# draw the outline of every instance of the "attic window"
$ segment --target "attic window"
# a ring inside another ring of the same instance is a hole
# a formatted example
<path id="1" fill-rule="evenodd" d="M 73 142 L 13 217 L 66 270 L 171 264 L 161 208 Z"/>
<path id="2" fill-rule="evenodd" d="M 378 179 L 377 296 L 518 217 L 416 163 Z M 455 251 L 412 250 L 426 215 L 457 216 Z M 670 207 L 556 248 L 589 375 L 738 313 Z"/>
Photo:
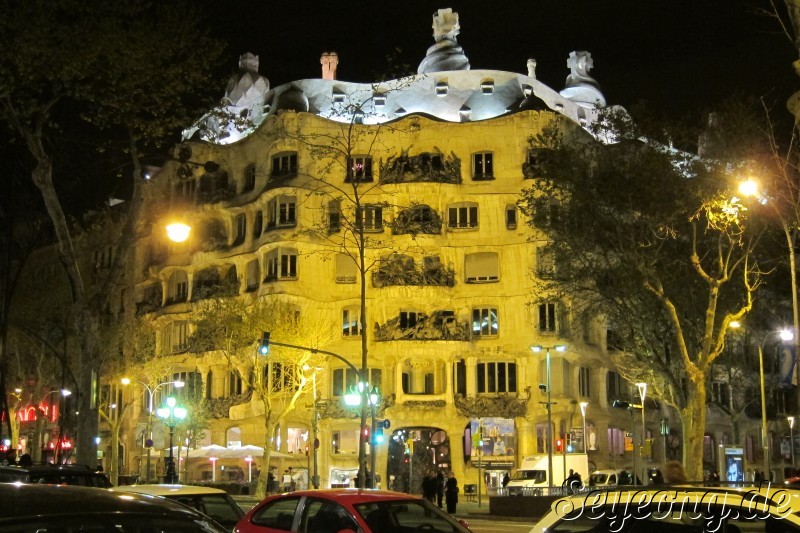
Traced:
<path id="1" fill-rule="evenodd" d="M 465 105 L 460 108 L 459 112 L 460 120 L 463 122 L 469 121 L 471 119 L 472 113 L 472 109 Z"/>
<path id="2" fill-rule="evenodd" d="M 339 89 L 334 89 L 332 95 L 333 103 L 342 103 L 344 102 L 345 94 Z"/>
<path id="3" fill-rule="evenodd" d="M 557 112 L 562 113 L 564 113 L 564 106 L 561 104 L 556 104 L 555 107 Z"/>
<path id="4" fill-rule="evenodd" d="M 384 106 L 386 102 L 386 96 L 383 94 L 378 94 L 374 95 L 374 105 L 377 107 Z"/>
<path id="5" fill-rule="evenodd" d="M 494 90 L 494 84 L 493 80 L 486 80 L 481 83 L 481 90 L 483 94 L 488 95 L 492 94 Z"/>
<path id="6" fill-rule="evenodd" d="M 449 90 L 449 86 L 447 82 L 445 81 L 441 81 L 436 83 L 435 91 L 437 96 L 445 96 L 447 95 Z"/>
<path id="7" fill-rule="evenodd" d="M 395 114 L 398 115 L 406 114 L 407 112 L 403 107 L 399 107 L 395 110 Z"/>
<path id="8" fill-rule="evenodd" d="M 524 85 L 522 86 L 523 94 L 526 98 L 527 97 L 531 96 L 533 94 L 533 90 L 532 86 L 528 85 Z"/>

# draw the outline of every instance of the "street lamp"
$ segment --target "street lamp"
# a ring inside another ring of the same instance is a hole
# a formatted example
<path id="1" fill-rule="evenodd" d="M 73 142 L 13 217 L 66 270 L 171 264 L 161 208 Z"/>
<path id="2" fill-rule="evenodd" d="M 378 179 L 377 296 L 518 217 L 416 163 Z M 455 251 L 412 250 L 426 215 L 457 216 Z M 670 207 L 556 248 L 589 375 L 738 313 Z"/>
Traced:
<path id="1" fill-rule="evenodd" d="M 137 382 L 142 385 L 148 396 L 148 419 L 146 431 L 147 439 L 145 443 L 147 450 L 146 470 L 145 479 L 146 483 L 150 483 L 151 454 L 153 443 L 153 426 L 154 404 L 154 395 L 162 386 L 171 385 L 176 388 L 180 388 L 184 387 L 185 383 L 179 380 L 173 380 L 160 383 L 152 387 L 141 381 Z M 130 378 L 124 377 L 120 380 L 123 385 L 128 385 L 132 382 Z"/>
<path id="2" fill-rule="evenodd" d="M 190 226 L 184 223 L 180 222 L 174 222 L 167 225 L 166 228 L 167 235 L 170 240 L 174 242 L 179 243 L 185 242 L 188 238 L 191 230 Z"/>
<path id="3" fill-rule="evenodd" d="M 376 409 L 379 404 L 381 399 L 379 390 L 377 386 L 370 388 L 369 383 L 359 382 L 357 388 L 352 387 L 344 396 L 345 406 L 354 407 L 363 405 L 363 400 L 365 397 L 371 415 L 370 436 L 370 461 L 371 473 L 370 488 L 375 488 L 376 450 L 376 435 L 377 430 L 376 413 Z M 364 433 L 366 428 L 362 426 L 361 431 L 360 439 L 364 440 Z"/>
<path id="4" fill-rule="evenodd" d="M 167 465 L 167 469 L 165 477 L 165 483 L 170 484 L 174 484 L 178 481 L 175 468 L 173 449 L 173 440 L 174 428 L 182 421 L 186 418 L 187 412 L 185 408 L 177 406 L 177 400 L 173 397 L 166 398 L 166 407 L 159 408 L 156 415 L 163 420 L 165 425 L 169 428 L 169 456 Z"/>
<path id="5" fill-rule="evenodd" d="M 770 473 L 769 438 L 768 439 L 767 420 L 766 402 L 765 379 L 763 353 L 763 349 L 767 339 L 772 335 L 778 334 L 782 341 L 787 341 L 793 338 L 792 332 L 785 330 L 773 331 L 767 333 L 758 347 L 760 385 L 761 407 L 761 421 L 762 445 L 764 456 L 763 458 L 764 474 L 769 480 L 771 478 Z"/>
<path id="6" fill-rule="evenodd" d="M 793 433 L 793 428 L 795 420 L 795 416 L 788 416 L 787 421 L 789 422 L 790 432 L 790 444 L 791 460 L 792 470 L 794 470 L 795 460 L 794 444 Z"/>
<path id="7" fill-rule="evenodd" d="M 546 389 L 547 399 L 546 403 L 547 421 L 547 445 L 546 443 L 548 458 L 548 485 L 551 492 L 553 488 L 553 451 L 552 447 L 553 443 L 552 414 L 551 387 L 551 370 L 550 353 L 552 348 L 558 352 L 566 352 L 567 345 L 561 345 L 545 346 L 535 345 L 530 347 L 534 353 L 538 353 L 545 349 L 546 373 Z"/>
<path id="8" fill-rule="evenodd" d="M 760 204 L 770 206 L 779 219 L 784 235 L 788 249 L 789 267 L 792 296 L 793 326 L 792 334 L 795 341 L 795 358 L 800 352 L 800 314 L 798 302 L 798 295 L 796 261 L 795 257 L 796 251 L 796 230 L 792 228 L 778 208 L 775 202 L 769 202 L 769 198 L 765 195 L 757 181 L 751 178 L 744 181 L 739 185 L 739 192 L 745 196 L 755 197 Z M 795 377 L 800 384 L 800 365 L 795 364 Z M 796 410 L 800 412 L 800 394 L 797 393 Z"/>
<path id="9" fill-rule="evenodd" d="M 586 415 L 588 404 L 588 402 L 584 401 L 579 403 L 582 417 L 582 425 L 583 447 L 583 453 L 586 454 L 587 452 L 587 445 L 586 422 Z"/>
<path id="10" fill-rule="evenodd" d="M 377 386 L 374 386 L 371 390 L 368 397 L 369 404 L 371 415 L 370 450 L 371 482 L 371 488 L 376 488 L 376 466 L 377 442 L 376 411 L 381 399 L 379 390 Z"/>
<path id="11" fill-rule="evenodd" d="M 647 392 L 647 383 L 641 382 L 637 382 L 636 386 L 638 390 L 641 402 L 642 432 L 640 442 L 640 455 L 642 471 L 642 485 L 646 484 L 647 477 L 647 471 L 645 463 L 644 451 L 646 435 L 645 416 L 645 400 Z"/>

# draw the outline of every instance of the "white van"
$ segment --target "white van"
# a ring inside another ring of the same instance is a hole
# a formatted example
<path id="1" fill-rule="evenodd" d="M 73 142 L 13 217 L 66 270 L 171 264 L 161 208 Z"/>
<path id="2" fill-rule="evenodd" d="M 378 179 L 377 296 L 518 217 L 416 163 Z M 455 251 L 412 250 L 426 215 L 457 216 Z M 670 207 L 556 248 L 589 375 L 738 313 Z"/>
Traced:
<path id="1" fill-rule="evenodd" d="M 541 489 L 549 487 L 548 477 L 548 456 L 544 455 L 524 456 L 521 466 L 512 476 L 506 488 L 509 495 L 534 495 L 541 492 Z M 553 487 L 561 487 L 570 470 L 575 470 L 585 482 L 588 474 L 588 460 L 586 454 L 553 454 Z"/>
<path id="2" fill-rule="evenodd" d="M 607 469 L 605 470 L 598 470 L 590 474 L 587 484 L 588 486 L 601 488 L 608 487 L 614 487 L 624 485 L 632 485 L 632 475 L 628 470 L 622 469 Z"/>

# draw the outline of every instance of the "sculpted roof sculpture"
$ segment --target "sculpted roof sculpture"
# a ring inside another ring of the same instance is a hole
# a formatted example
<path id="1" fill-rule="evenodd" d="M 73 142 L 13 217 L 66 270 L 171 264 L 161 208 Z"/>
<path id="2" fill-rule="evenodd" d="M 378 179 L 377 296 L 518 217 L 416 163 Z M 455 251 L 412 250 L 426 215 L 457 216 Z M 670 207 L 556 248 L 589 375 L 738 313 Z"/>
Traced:
<path id="1" fill-rule="evenodd" d="M 567 62 L 570 72 L 564 89 L 559 93 L 536 78 L 536 60 L 525 58 L 522 73 L 484 69 L 473 70 L 463 50 L 455 41 L 460 31 L 459 15 L 448 8 L 438 10 L 433 16 L 434 44 L 429 48 L 418 69 L 418 74 L 399 79 L 373 83 L 359 83 L 336 80 L 336 71 L 340 57 L 334 52 L 323 52 L 321 58 L 321 77 L 313 79 L 297 80 L 271 88 L 268 79 L 258 73 L 258 56 L 248 53 L 240 57 L 240 74 L 231 78 L 221 105 L 183 132 L 184 139 L 197 139 L 220 144 L 229 144 L 248 136 L 273 112 L 307 112 L 339 122 L 359 121 L 365 124 L 378 124 L 393 121 L 412 114 L 422 114 L 451 122 L 479 121 L 521 111 L 555 111 L 588 129 L 597 117 L 598 109 L 607 105 L 596 81 L 588 73 L 594 65 L 589 52 L 572 52 Z"/>

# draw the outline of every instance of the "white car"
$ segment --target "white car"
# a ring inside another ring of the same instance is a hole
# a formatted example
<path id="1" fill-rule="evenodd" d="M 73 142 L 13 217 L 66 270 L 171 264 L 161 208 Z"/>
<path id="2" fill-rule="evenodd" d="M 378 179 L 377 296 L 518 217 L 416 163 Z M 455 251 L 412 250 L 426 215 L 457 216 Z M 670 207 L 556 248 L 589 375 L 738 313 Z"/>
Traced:
<path id="1" fill-rule="evenodd" d="M 779 486 L 735 488 L 676 486 L 657 489 L 651 488 L 588 492 L 580 495 L 561 498 L 553 502 L 551 509 L 529 533 L 569 533 L 581 532 L 604 533 L 769 533 L 800 532 L 800 491 Z"/>
<path id="2" fill-rule="evenodd" d="M 118 492 L 128 492 L 166 498 L 183 504 L 199 511 L 212 519 L 227 529 L 231 529 L 244 516 L 244 512 L 226 491 L 209 487 L 172 484 L 143 484 L 141 485 L 126 485 L 114 487 L 110 490 Z"/>

